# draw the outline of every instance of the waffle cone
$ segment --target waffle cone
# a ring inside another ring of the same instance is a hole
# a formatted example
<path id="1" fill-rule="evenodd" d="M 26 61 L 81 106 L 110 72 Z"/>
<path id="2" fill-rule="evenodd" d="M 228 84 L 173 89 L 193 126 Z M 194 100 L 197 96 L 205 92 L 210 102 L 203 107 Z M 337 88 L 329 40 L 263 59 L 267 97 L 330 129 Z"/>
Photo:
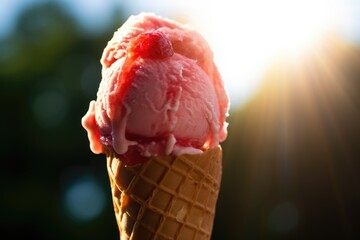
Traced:
<path id="1" fill-rule="evenodd" d="M 120 233 L 120 240 L 175 239 L 182 239 L 186 240 L 197 239 L 210 239 L 212 230 L 222 171 L 222 151 L 220 146 L 209 150 L 199 155 L 190 155 L 153 157 L 140 166 L 132 167 L 126 166 L 112 153 L 107 153 L 107 165 L 111 186 L 115 214 Z"/>

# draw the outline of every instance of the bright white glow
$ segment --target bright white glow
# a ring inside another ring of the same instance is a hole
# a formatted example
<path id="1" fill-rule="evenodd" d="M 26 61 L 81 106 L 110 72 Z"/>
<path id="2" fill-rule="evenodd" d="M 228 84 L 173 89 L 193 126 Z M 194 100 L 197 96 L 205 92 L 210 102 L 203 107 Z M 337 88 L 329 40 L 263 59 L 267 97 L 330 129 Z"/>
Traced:
<path id="1" fill-rule="evenodd" d="M 192 10 L 188 15 L 209 41 L 215 53 L 215 58 L 226 85 L 230 92 L 230 97 L 232 101 L 232 106 L 237 106 L 246 102 L 260 84 L 261 76 L 277 54 L 300 54 L 314 48 L 319 41 L 327 31 L 337 31 L 343 17 L 346 13 L 341 0 L 273 0 L 229 1 L 231 0 L 213 1 L 201 0 L 195 1 L 187 0 L 188 8 Z"/>

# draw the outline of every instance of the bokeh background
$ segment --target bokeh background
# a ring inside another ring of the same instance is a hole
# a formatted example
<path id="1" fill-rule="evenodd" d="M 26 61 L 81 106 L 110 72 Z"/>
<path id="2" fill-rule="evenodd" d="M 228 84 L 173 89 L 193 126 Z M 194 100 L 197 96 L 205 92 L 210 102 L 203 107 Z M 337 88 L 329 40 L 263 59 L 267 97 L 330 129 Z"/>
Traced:
<path id="1" fill-rule="evenodd" d="M 223 178 L 212 239 L 360 239 L 360 2 L 356 0 L 309 0 L 197 1 L 185 1 L 57 0 L 5 0 L 0 2 L 0 129 L 1 133 L 0 202 L 0 233 L 8 239 L 118 239 L 118 232 L 114 216 L 104 156 L 90 153 L 86 134 L 79 122 L 87 110 L 89 101 L 95 98 L 101 71 L 99 60 L 103 49 L 115 30 L 132 14 L 149 11 L 195 26 L 209 41 L 214 50 L 215 58 L 232 101 L 229 122 L 229 138 L 222 144 L 224 151 Z"/>

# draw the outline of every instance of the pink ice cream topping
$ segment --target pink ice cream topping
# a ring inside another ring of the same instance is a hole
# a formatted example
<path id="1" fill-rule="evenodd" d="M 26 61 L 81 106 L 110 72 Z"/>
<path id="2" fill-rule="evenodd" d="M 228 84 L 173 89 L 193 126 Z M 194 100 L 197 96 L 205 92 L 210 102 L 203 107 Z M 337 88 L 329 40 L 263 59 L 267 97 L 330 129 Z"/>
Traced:
<path id="1" fill-rule="evenodd" d="M 208 44 L 200 34 L 188 26 L 150 14 L 143 13 L 139 15 L 130 17 L 115 33 L 105 49 L 101 59 L 102 67 L 102 78 L 97 95 L 97 100 L 90 102 L 89 110 L 82 120 L 83 127 L 87 130 L 91 150 L 95 153 L 105 153 L 106 149 L 117 153 L 122 161 L 129 166 L 142 163 L 152 156 L 163 155 L 197 154 L 209 148 L 215 147 L 227 137 L 227 125 L 225 121 L 229 107 L 228 96 L 224 88 L 222 80 L 213 60 L 213 54 Z"/>

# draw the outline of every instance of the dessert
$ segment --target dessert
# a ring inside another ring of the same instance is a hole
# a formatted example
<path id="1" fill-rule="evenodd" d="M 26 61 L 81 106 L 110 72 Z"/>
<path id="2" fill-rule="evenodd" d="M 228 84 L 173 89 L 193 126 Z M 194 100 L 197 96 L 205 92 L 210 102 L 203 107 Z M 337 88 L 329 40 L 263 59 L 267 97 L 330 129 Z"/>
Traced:
<path id="1" fill-rule="evenodd" d="M 191 27 L 148 13 L 142 13 L 136 16 L 132 16 L 116 31 L 104 50 L 101 60 L 102 68 L 102 76 L 96 101 L 91 101 L 88 111 L 82 120 L 83 127 L 87 130 L 91 149 L 94 153 L 107 155 L 107 165 L 112 191 L 115 214 L 122 239 L 210 239 L 221 177 L 222 153 L 219 143 L 225 140 L 227 133 L 226 117 L 228 113 L 229 105 L 228 97 L 221 78 L 213 59 L 213 54 L 208 44 L 202 36 Z"/>

